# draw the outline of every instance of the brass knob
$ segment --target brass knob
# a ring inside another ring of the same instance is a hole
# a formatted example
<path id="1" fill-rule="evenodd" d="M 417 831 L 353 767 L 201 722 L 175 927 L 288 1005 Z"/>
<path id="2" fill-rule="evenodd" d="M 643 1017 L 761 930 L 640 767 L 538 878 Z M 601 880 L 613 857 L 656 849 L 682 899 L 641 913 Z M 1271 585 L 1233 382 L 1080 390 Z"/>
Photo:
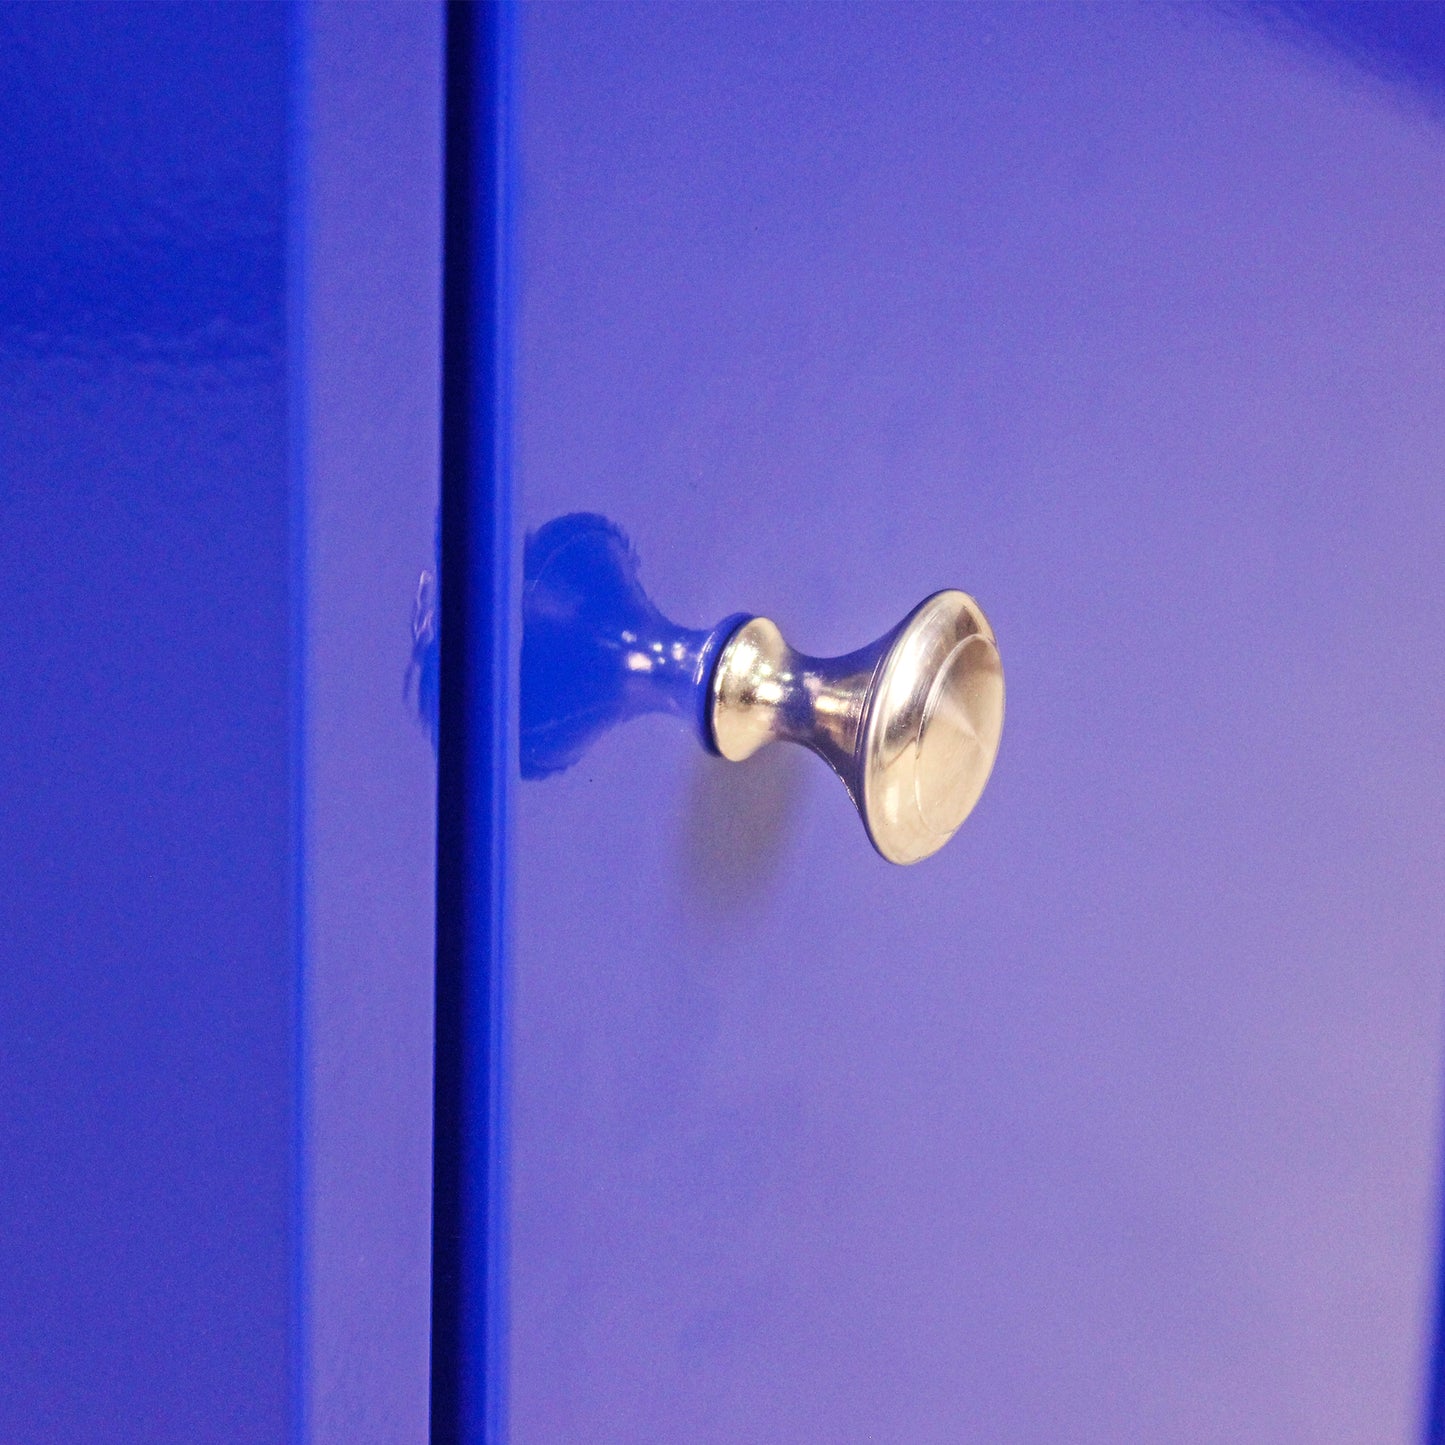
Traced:
<path id="1" fill-rule="evenodd" d="M 986 785 L 998 748 L 1004 711 L 1003 675 L 993 631 L 974 599 L 959 591 L 936 592 L 872 645 L 838 658 L 817 659 L 793 650 L 768 618 L 737 614 L 704 631 L 681 627 L 659 612 L 641 585 L 637 556 L 620 527 L 597 514 L 574 513 L 551 520 L 526 540 L 522 610 L 520 769 L 523 778 L 542 779 L 571 767 L 603 732 L 641 714 L 663 712 L 682 719 L 725 759 L 740 762 L 774 739 L 800 743 L 818 754 L 842 777 L 878 852 L 891 863 L 913 863 L 939 850 L 965 820 Z"/>
<path id="2" fill-rule="evenodd" d="M 1004 682 L 996 640 L 984 613 L 969 595 L 949 589 L 930 596 L 884 637 L 857 652 L 825 660 L 792 650 L 770 619 L 753 616 L 735 629 L 720 649 L 709 685 L 708 720 L 712 744 L 724 758 L 740 762 L 774 739 L 801 743 L 822 757 L 844 782 L 878 853 L 898 865 L 916 862 L 941 849 L 973 809 L 989 777 L 999 745 L 1004 711 Z"/>

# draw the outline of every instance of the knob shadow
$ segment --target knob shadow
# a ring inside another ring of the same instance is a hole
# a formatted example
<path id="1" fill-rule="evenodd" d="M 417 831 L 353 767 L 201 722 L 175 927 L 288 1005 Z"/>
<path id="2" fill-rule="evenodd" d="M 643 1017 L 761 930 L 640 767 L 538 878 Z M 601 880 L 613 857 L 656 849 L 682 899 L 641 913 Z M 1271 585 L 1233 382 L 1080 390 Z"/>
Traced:
<path id="1" fill-rule="evenodd" d="M 714 908 L 724 911 L 754 903 L 778 870 L 800 816 L 809 773 L 806 757 L 799 749 L 766 749 L 742 766 L 733 766 L 716 757 L 698 756 L 694 761 L 682 830 L 682 876 L 687 890 Z"/>

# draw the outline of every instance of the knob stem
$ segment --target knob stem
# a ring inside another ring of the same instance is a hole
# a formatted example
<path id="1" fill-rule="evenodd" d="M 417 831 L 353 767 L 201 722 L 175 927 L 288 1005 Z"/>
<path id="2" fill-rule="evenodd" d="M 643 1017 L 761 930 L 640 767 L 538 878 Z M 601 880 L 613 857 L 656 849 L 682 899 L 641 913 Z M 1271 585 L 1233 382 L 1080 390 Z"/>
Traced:
<path id="1" fill-rule="evenodd" d="M 712 679 L 710 717 L 713 748 L 727 760 L 742 761 L 770 741 L 785 740 L 803 745 L 824 759 L 852 791 L 863 718 L 863 705 L 892 634 L 858 651 L 836 658 L 816 658 L 790 648 L 771 619 L 754 616 L 737 629 L 723 647 Z"/>

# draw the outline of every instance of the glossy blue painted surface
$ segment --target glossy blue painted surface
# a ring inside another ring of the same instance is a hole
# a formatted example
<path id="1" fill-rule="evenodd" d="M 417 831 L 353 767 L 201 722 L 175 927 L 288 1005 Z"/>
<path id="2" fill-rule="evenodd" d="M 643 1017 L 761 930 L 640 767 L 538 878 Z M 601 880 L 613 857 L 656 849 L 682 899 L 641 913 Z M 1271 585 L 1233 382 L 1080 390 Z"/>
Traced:
<path id="1" fill-rule="evenodd" d="M 45 4 L 0 7 L 0 543 L 5 604 L 0 927 L 0 1436 L 7 1442 L 263 1442 L 420 1437 L 426 1427 L 432 760 L 403 698 L 411 598 L 430 549 L 436 490 L 440 32 L 435 8 Z"/>
<path id="2" fill-rule="evenodd" d="M 289 15 L 282 7 L 155 8 L 17 5 L 0 15 L 4 209 L 0 347 L 5 640 L 3 900 L 0 1169 L 5 1265 L 0 1270 L 0 1435 L 9 1440 L 272 1441 L 286 1437 L 291 1399 L 295 957 L 291 876 L 290 501 L 286 425 L 286 160 Z"/>
<path id="3" fill-rule="evenodd" d="M 942 855 L 909 871 L 880 864 L 821 764 L 775 749 L 740 767 L 708 758 L 675 718 L 644 716 L 606 734 L 567 772 L 517 785 L 507 1166 L 509 1337 L 499 1374 L 514 1440 L 1414 1440 L 1420 1433 L 1431 1335 L 1441 1070 L 1442 565 L 1445 561 L 1442 137 L 1428 106 L 1236 16 L 1152 7 L 606 7 L 524 9 L 520 25 L 517 444 L 520 523 L 601 511 L 636 541 L 653 601 L 669 617 L 706 620 L 746 606 L 813 653 L 856 647 L 937 586 L 963 585 L 989 609 L 1010 675 L 1010 731 L 982 806 Z"/>

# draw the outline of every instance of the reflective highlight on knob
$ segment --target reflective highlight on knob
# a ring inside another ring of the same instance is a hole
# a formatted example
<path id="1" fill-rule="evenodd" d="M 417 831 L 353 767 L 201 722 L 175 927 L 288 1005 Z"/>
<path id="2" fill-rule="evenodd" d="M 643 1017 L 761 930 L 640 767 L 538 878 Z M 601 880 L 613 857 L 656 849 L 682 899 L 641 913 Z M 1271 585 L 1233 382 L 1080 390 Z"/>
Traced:
<path id="1" fill-rule="evenodd" d="M 1002 667 L 993 631 L 975 600 L 960 591 L 943 591 L 925 600 L 899 626 L 870 646 L 841 657 L 820 660 L 793 650 L 768 618 L 749 619 L 723 644 L 710 684 L 709 719 L 713 746 L 726 758 L 739 762 L 773 739 L 800 743 L 823 757 L 844 781 L 875 847 L 887 860 L 905 865 L 927 857 L 945 844 L 976 804 L 990 775 L 1002 732 L 1004 697 Z"/>

